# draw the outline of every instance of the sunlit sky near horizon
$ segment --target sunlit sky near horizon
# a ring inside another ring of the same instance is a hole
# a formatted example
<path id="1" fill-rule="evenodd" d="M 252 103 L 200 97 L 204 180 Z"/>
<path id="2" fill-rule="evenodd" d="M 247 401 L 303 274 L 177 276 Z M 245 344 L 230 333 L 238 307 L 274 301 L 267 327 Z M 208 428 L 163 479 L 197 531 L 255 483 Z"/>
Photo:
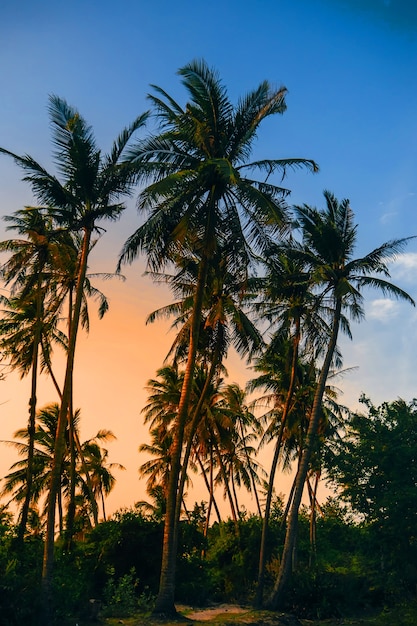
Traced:
<path id="1" fill-rule="evenodd" d="M 162 87 L 182 104 L 186 98 L 176 70 L 194 58 L 203 58 L 218 71 L 234 102 L 265 79 L 288 88 L 286 114 L 269 119 L 261 129 L 253 158 L 301 157 L 314 159 L 321 167 L 317 176 L 300 171 L 290 175 L 283 184 L 292 190 L 290 203 L 323 206 L 323 189 L 329 189 L 340 199 L 349 198 L 358 223 L 358 256 L 390 239 L 417 235 L 417 4 L 412 0 L 308 0 L 211 1 L 145 2 L 141 0 L 102 1 L 74 0 L 70 4 L 55 0 L 3 0 L 0 10 L 0 145 L 19 154 L 28 153 L 49 169 L 53 169 L 47 107 L 48 94 L 57 94 L 76 107 L 93 127 L 99 145 L 106 152 L 121 129 L 149 106 L 146 97 L 152 83 Z M 110 297 L 110 312 L 98 322 L 92 305 L 90 336 L 82 336 L 76 360 L 75 403 L 82 411 L 81 439 L 92 438 L 99 428 L 111 428 L 119 439 L 109 445 L 110 461 L 123 463 L 128 470 L 116 473 L 118 482 L 108 501 L 109 512 L 145 498 L 144 482 L 139 483 L 137 469 L 143 461 L 136 449 L 148 436 L 140 412 L 146 401 L 145 384 L 161 365 L 174 338 L 164 323 L 145 326 L 145 318 L 154 309 L 170 301 L 170 293 L 143 276 L 144 260 L 123 269 L 127 279 L 97 285 Z M 353 327 L 353 341 L 341 340 L 345 368 L 355 368 L 336 383 L 343 392 L 340 401 L 354 408 L 362 391 L 376 403 L 401 397 L 408 400 L 417 395 L 417 313 L 408 304 L 382 299 L 379 293 L 366 294 L 366 321 Z M 0 440 L 7 440 L 26 423 L 30 381 L 10 374 L 0 385 Z M 119 223 L 110 225 L 94 251 L 90 272 L 113 272 L 123 243 L 139 223 L 133 198 Z M 0 157 L 0 216 L 34 203 L 29 187 L 20 181 L 21 173 L 11 160 Z M 415 239 L 392 268 L 392 279 L 417 299 L 417 243 Z M 252 375 L 234 354 L 230 356 L 228 380 L 243 383 Z M 0 447 L 0 476 L 4 476 L 17 455 L 11 448 Z M 56 399 L 51 384 L 44 379 L 38 397 L 39 407 Z M 9 237 L 0 223 L 0 237 Z M 207 499 L 203 491 L 195 499 Z M 287 487 L 277 484 L 278 493 Z"/>

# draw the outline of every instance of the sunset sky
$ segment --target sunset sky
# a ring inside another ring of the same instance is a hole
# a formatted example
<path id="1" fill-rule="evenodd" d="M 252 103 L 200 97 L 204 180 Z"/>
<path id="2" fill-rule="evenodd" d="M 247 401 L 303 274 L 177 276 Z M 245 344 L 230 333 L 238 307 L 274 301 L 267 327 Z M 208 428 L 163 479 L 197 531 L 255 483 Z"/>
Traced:
<path id="1" fill-rule="evenodd" d="M 193 59 L 202 58 L 217 69 L 234 102 L 265 79 L 288 88 L 286 114 L 269 119 L 260 131 L 253 158 L 301 157 L 314 159 L 321 167 L 318 175 L 298 171 L 283 183 L 292 190 L 290 203 L 323 206 L 323 189 L 330 189 L 339 199 L 349 198 L 359 224 L 357 257 L 390 239 L 417 235 L 417 5 L 409 0 L 224 0 L 201 1 L 75 0 L 69 3 L 58 0 L 3 0 L 0 12 L 0 146 L 19 154 L 29 154 L 49 169 L 53 169 L 47 106 L 48 94 L 57 94 L 76 107 L 93 127 L 98 143 L 105 153 L 120 130 L 148 107 L 146 96 L 152 83 L 160 86 L 182 104 L 186 98 L 176 70 Z M 126 472 L 116 472 L 118 483 L 108 502 L 110 512 L 145 498 L 144 484 L 139 484 L 137 468 L 145 459 L 138 456 L 137 447 L 149 438 L 140 413 L 146 401 L 145 384 L 162 364 L 174 337 L 164 322 L 145 327 L 146 315 L 172 299 L 168 291 L 143 276 L 144 258 L 123 270 L 127 280 L 97 284 L 110 297 L 110 312 L 99 322 L 92 304 L 90 336 L 81 335 L 76 361 L 75 404 L 82 412 L 81 439 L 92 438 L 99 428 L 112 428 L 118 440 L 109 444 L 110 460 L 127 466 Z M 366 321 L 353 328 L 353 342 L 341 340 L 345 368 L 355 368 L 336 383 L 343 392 L 340 401 L 354 408 L 362 391 L 376 403 L 401 397 L 410 401 L 417 393 L 417 312 L 407 304 L 383 299 L 371 292 L 366 299 Z M 26 424 L 30 381 L 11 374 L 0 384 L 0 440 L 11 440 L 14 431 Z M 113 272 L 124 240 L 136 229 L 139 221 L 133 198 L 119 223 L 110 225 L 93 252 L 90 272 Z M 12 161 L 0 156 L 0 215 L 6 215 L 34 202 L 29 187 L 20 181 L 20 172 Z M 417 239 L 392 268 L 392 279 L 417 299 Z M 243 384 L 252 375 L 233 353 L 229 363 L 229 381 Z M 0 446 L 0 477 L 17 458 L 13 449 Z M 38 395 L 39 406 L 56 400 L 51 384 L 45 378 Z M 2 239 L 11 237 L 0 223 Z M 195 499 L 207 498 L 203 491 Z"/>

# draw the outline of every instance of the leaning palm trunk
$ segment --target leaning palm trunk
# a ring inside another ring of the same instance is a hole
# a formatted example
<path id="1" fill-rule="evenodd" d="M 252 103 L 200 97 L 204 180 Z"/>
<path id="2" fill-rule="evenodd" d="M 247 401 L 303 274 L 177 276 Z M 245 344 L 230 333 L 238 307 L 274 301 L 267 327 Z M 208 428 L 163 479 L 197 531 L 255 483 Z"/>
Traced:
<path id="1" fill-rule="evenodd" d="M 98 505 L 95 496 L 90 474 L 88 468 L 85 458 L 83 450 L 76 430 L 74 430 L 74 439 L 77 451 L 81 464 L 82 470 L 85 474 L 87 491 L 91 506 L 93 519 L 93 525 L 96 526 L 98 525 Z"/>
<path id="2" fill-rule="evenodd" d="M 86 484 L 89 500 L 91 504 L 94 526 L 98 526 L 98 506 L 95 497 L 90 475 L 83 451 L 76 428 L 74 428 L 73 433 L 76 450 L 81 464 L 82 470 L 86 478 Z M 62 403 L 62 393 L 52 369 L 49 361 L 47 361 L 46 365 L 60 400 Z"/>
<path id="3" fill-rule="evenodd" d="M 177 507 L 175 519 L 176 526 L 178 525 L 180 516 L 180 503 L 183 497 L 189 460 L 192 448 L 194 436 L 202 416 L 202 407 L 207 396 L 210 385 L 214 377 L 220 363 L 220 358 L 221 350 L 220 345 L 217 344 L 210 368 L 205 380 L 204 385 L 193 414 L 189 432 L 187 438 L 186 447 L 182 463 L 178 490 Z"/>
<path id="4" fill-rule="evenodd" d="M 60 410 L 58 420 L 49 494 L 47 512 L 47 525 L 43 559 L 42 582 L 42 595 L 44 614 L 48 624 L 51 620 L 50 615 L 51 586 L 54 558 L 55 514 L 56 499 L 60 488 L 62 462 L 65 450 L 65 435 L 71 399 L 74 362 L 77 333 L 79 324 L 83 293 L 91 236 L 91 228 L 85 228 L 84 233 L 76 288 L 74 308 L 68 347 L 66 370 Z"/>
<path id="5" fill-rule="evenodd" d="M 320 478 L 320 473 L 319 471 L 315 473 L 314 480 L 314 484 L 315 485 L 311 486 L 309 478 L 307 478 L 307 485 L 309 494 L 310 502 L 310 522 L 309 526 L 310 546 L 309 567 L 311 567 L 315 561 L 317 552 L 316 545 L 317 517 L 317 509 L 320 508 L 318 504 L 317 498 L 317 494 L 318 486 Z"/>
<path id="6" fill-rule="evenodd" d="M 71 552 L 73 539 L 76 507 L 75 499 L 76 483 L 76 452 L 74 439 L 75 437 L 75 429 L 73 408 L 73 404 L 71 399 L 68 415 L 69 431 L 69 443 L 70 465 L 69 488 L 69 500 L 67 510 L 65 534 L 66 536 L 67 549 Z"/>
<path id="7" fill-rule="evenodd" d="M 268 606 L 275 609 L 280 603 L 291 573 L 292 567 L 293 552 L 295 547 L 298 523 L 298 514 L 310 461 L 312 455 L 319 423 L 321 407 L 328 375 L 336 346 L 341 317 L 342 301 L 339 296 L 336 301 L 328 347 L 315 392 L 306 440 L 295 480 L 295 490 L 288 521 L 284 545 L 279 573 L 271 595 L 268 600 Z"/>
<path id="8" fill-rule="evenodd" d="M 196 450 L 194 450 L 196 456 L 197 462 L 200 468 L 201 473 L 209 495 L 209 500 L 207 508 L 206 524 L 205 528 L 206 528 L 204 535 L 206 536 L 209 524 L 209 521 L 212 507 L 214 507 L 216 514 L 219 525 L 222 522 L 220 512 L 216 500 L 214 496 L 213 467 L 213 458 L 211 449 L 210 451 L 209 478 L 207 478 L 207 474 L 202 462 L 200 456 Z"/>
<path id="9" fill-rule="evenodd" d="M 278 436 L 274 452 L 269 481 L 262 530 L 259 559 L 258 582 L 255 603 L 257 607 L 261 607 L 263 600 L 264 581 L 266 557 L 266 547 L 269 525 L 270 514 L 275 476 L 282 444 L 283 437 L 294 391 L 300 339 L 301 334 L 300 320 L 296 320 L 296 330 L 293 342 L 293 349 L 290 380 L 287 392 L 285 404 L 283 410 Z"/>
<path id="10" fill-rule="evenodd" d="M 183 445 L 185 427 L 189 409 L 196 359 L 203 299 L 208 269 L 208 259 L 204 256 L 200 263 L 190 334 L 190 341 L 187 362 L 174 430 L 174 438 L 172 450 L 171 467 L 167 496 L 166 513 L 164 527 L 161 570 L 159 590 L 154 610 L 154 614 L 165 615 L 176 615 L 175 602 L 175 589 L 176 559 L 178 539 L 178 527 L 176 523 L 178 488 L 178 484 L 181 468 L 181 456 Z"/>
<path id="11" fill-rule="evenodd" d="M 240 533 L 239 532 L 237 513 L 231 489 L 230 488 L 229 479 L 223 460 L 219 447 L 214 437 L 214 434 L 211 429 L 210 429 L 214 442 L 214 448 L 219 465 L 220 469 L 220 473 L 222 477 L 226 494 L 229 501 L 231 512 L 232 518 L 235 526 L 236 534 Z"/>

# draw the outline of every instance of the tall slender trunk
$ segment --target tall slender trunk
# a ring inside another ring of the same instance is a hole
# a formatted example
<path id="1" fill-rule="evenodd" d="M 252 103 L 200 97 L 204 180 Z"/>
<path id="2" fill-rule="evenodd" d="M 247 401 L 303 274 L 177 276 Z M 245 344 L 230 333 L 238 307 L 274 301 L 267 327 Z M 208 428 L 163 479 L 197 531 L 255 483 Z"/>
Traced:
<path id="1" fill-rule="evenodd" d="M 25 534 L 32 495 L 34 455 L 36 422 L 37 385 L 39 354 L 39 348 L 41 344 L 41 337 L 42 331 L 41 324 L 43 296 L 42 285 L 42 273 L 39 272 L 37 283 L 35 334 L 33 340 L 32 360 L 31 383 L 31 394 L 29 404 L 28 437 L 29 435 L 26 480 L 26 492 L 21 514 L 17 538 L 18 544 L 22 544 Z"/>
<path id="2" fill-rule="evenodd" d="M 316 559 L 316 552 L 317 554 L 316 545 L 317 517 L 317 510 L 318 506 L 317 497 L 317 493 L 320 476 L 320 472 L 316 471 L 314 477 L 314 484 L 312 488 L 309 478 L 307 478 L 307 485 L 309 494 L 310 502 L 310 519 L 309 530 L 310 544 L 309 567 L 311 568 Z"/>
<path id="3" fill-rule="evenodd" d="M 72 548 L 72 543 L 74 532 L 74 526 L 76 507 L 75 501 L 76 481 L 76 460 L 74 415 L 72 405 L 70 402 L 70 408 L 68 413 L 69 433 L 69 449 L 70 463 L 69 486 L 69 497 L 66 520 L 66 529 L 65 529 L 67 549 L 70 551 Z"/>
<path id="4" fill-rule="evenodd" d="M 241 420 L 239 420 L 240 429 L 241 433 L 242 440 L 244 444 L 244 452 L 247 465 L 248 469 L 249 469 L 250 481 L 254 495 L 258 514 L 261 520 L 262 518 L 262 512 L 260 504 L 256 485 L 255 478 L 256 473 L 252 466 L 252 465 L 245 442 L 245 433 L 243 425 Z"/>
<path id="5" fill-rule="evenodd" d="M 289 413 L 295 385 L 297 364 L 301 334 L 301 320 L 298 318 L 295 325 L 295 331 L 293 341 L 290 379 L 285 402 L 281 419 L 280 427 L 274 453 L 269 480 L 265 510 L 262 528 L 259 562 L 257 589 L 255 604 L 257 607 L 261 607 L 263 601 L 264 583 L 266 559 L 266 549 L 268 534 L 271 507 L 275 476 L 282 444 L 283 436 Z"/>
<path id="6" fill-rule="evenodd" d="M 103 488 L 101 486 L 100 491 L 101 500 L 103 516 L 103 521 L 105 522 L 107 521 L 106 517 L 105 504 L 105 500 Z"/>
<path id="7" fill-rule="evenodd" d="M 187 439 L 185 451 L 183 458 L 178 489 L 177 504 L 175 519 L 176 526 L 179 523 L 180 513 L 179 507 L 183 496 L 187 474 L 188 465 L 193 443 L 194 436 L 198 426 L 202 418 L 202 411 L 203 405 L 208 393 L 210 385 L 213 379 L 220 362 L 220 358 L 221 350 L 220 345 L 216 345 L 212 361 L 208 372 L 199 398 L 193 414 Z"/>
<path id="8" fill-rule="evenodd" d="M 86 478 L 86 485 L 92 510 L 94 526 L 98 525 L 98 506 L 95 497 L 90 475 L 83 451 L 81 445 L 78 434 L 75 428 L 73 434 L 77 453 L 80 460 L 82 470 Z M 49 362 L 47 362 L 47 368 L 59 397 L 60 401 L 62 401 L 62 393 L 56 379 Z"/>
<path id="9" fill-rule="evenodd" d="M 289 495 L 287 501 L 283 514 L 280 526 L 280 529 L 283 530 L 286 526 L 287 520 L 292 504 L 296 487 L 297 477 L 298 468 L 300 463 L 302 450 L 300 449 L 298 454 L 298 458 L 297 471 L 294 477 L 291 487 Z"/>
<path id="10" fill-rule="evenodd" d="M 232 494 L 230 487 L 226 469 L 224 465 L 221 453 L 218 446 L 211 428 L 210 427 L 210 431 L 214 442 L 214 448 L 220 468 L 220 472 L 222 477 L 225 489 L 229 502 L 231 510 L 232 518 L 235 524 L 236 531 L 238 533 L 237 514 Z"/>
<path id="11" fill-rule="evenodd" d="M 60 486 L 62 461 L 65 449 L 65 434 L 71 398 L 76 342 L 79 324 L 85 278 L 92 231 L 92 227 L 85 227 L 78 271 L 74 308 L 72 317 L 71 328 L 68 345 L 66 369 L 60 410 L 58 420 L 53 463 L 51 473 L 50 489 L 47 512 L 47 528 L 44 548 L 42 578 L 42 600 L 44 621 L 49 625 L 52 621 L 51 606 L 51 590 L 54 560 L 55 512 L 56 499 Z"/>
<path id="12" fill-rule="evenodd" d="M 268 607 L 277 608 L 282 600 L 285 589 L 291 575 L 292 557 L 296 538 L 299 508 L 301 503 L 303 491 L 314 446 L 320 417 L 320 412 L 327 379 L 336 346 L 340 323 L 342 303 L 341 297 L 336 299 L 332 327 L 327 350 L 315 392 L 306 440 L 296 478 L 295 492 L 288 522 L 279 573 L 272 593 L 268 600 Z"/>
<path id="13" fill-rule="evenodd" d="M 75 429 L 74 418 L 73 395 L 73 382 L 71 379 L 71 387 L 68 413 L 69 433 L 70 470 L 69 485 L 69 500 L 67 512 L 66 535 L 67 549 L 71 551 L 72 545 L 72 540 L 74 531 L 75 509 L 76 511 L 75 500 L 76 461 L 75 446 Z M 68 304 L 69 309 L 68 322 L 68 337 L 72 336 L 71 335 L 73 300 L 73 288 L 70 286 Z"/>
<path id="14" fill-rule="evenodd" d="M 238 518 L 239 516 L 239 511 L 240 509 L 237 495 L 236 486 L 235 480 L 233 475 L 233 471 L 231 468 L 230 476 L 230 480 L 235 507 Z"/>
<path id="15" fill-rule="evenodd" d="M 216 512 L 218 517 L 218 521 L 220 524 L 221 520 L 220 515 L 214 497 L 214 492 L 213 469 L 213 461 L 212 454 L 210 454 L 210 458 L 209 475 L 210 479 L 208 484 L 209 496 L 209 501 L 207 509 L 206 519 L 204 527 L 204 537 L 207 537 L 210 521 L 211 511 L 213 503 L 216 507 Z M 203 552 L 203 556 L 205 556 L 205 549 Z"/>
<path id="16" fill-rule="evenodd" d="M 210 465 L 209 472 L 210 480 L 207 479 L 206 472 L 203 466 L 200 456 L 196 454 L 198 464 L 199 464 L 202 476 L 209 494 L 209 502 L 208 506 L 207 519 L 209 519 L 212 505 L 214 506 L 216 512 L 217 518 L 219 523 L 221 523 L 221 516 L 214 496 L 213 473 L 213 464 L 212 451 L 210 451 Z"/>
<path id="17" fill-rule="evenodd" d="M 178 485 L 181 468 L 181 456 L 183 444 L 185 426 L 188 414 L 194 374 L 204 293 L 208 270 L 208 260 L 205 255 L 200 263 L 193 310 L 190 337 L 190 342 L 185 373 L 182 387 L 177 416 L 174 428 L 174 439 L 172 448 L 171 467 L 167 496 L 166 511 L 164 526 L 161 571 L 159 589 L 153 615 L 176 616 L 175 602 L 175 585 L 176 561 L 178 538 L 178 528 L 176 522 Z"/>

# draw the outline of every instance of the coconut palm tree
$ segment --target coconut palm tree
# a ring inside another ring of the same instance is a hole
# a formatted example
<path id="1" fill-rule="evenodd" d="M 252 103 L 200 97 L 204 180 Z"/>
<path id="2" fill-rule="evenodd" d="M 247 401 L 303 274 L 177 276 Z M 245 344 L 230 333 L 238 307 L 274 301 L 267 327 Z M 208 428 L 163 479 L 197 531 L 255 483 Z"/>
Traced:
<path id="1" fill-rule="evenodd" d="M 115 486 L 116 479 L 112 472 L 115 469 L 122 470 L 126 469 L 121 463 L 108 463 L 108 450 L 99 444 L 103 441 L 110 441 L 116 439 L 115 435 L 109 430 L 101 429 L 94 438 L 82 443 L 83 463 L 76 473 L 83 479 L 82 488 L 85 498 L 90 497 L 90 490 L 84 479 L 83 473 L 88 474 L 88 479 L 92 484 L 93 497 L 96 502 L 100 501 L 102 509 L 103 519 L 106 522 L 105 499 Z"/>
<path id="2" fill-rule="evenodd" d="M 260 468 L 253 458 L 255 452 L 251 444 L 257 440 L 261 432 L 261 426 L 259 421 L 251 411 L 246 403 L 246 392 L 236 383 L 226 385 L 222 393 L 222 398 L 226 408 L 231 416 L 234 424 L 234 435 L 236 439 L 236 452 L 241 451 L 241 459 L 236 454 L 235 466 L 239 471 L 239 464 L 242 471 L 244 485 L 253 493 L 256 503 L 259 516 L 262 519 L 262 513 L 259 500 L 257 486 L 261 483 L 259 475 Z M 236 463 L 237 459 L 240 463 Z"/>
<path id="3" fill-rule="evenodd" d="M 55 274 L 61 270 L 67 258 L 68 238 L 62 231 L 58 231 L 52 217 L 43 209 L 27 207 L 4 219 L 9 222 L 7 230 L 14 230 L 26 238 L 12 239 L 0 242 L 0 250 L 11 253 L 8 259 L 0 268 L 0 274 L 6 286 L 11 288 L 12 299 L 1 298 L 6 307 L 0 321 L 1 331 L 0 340 L 3 353 L 7 359 L 11 368 L 20 371 L 22 377 L 31 373 L 31 393 L 29 401 L 28 431 L 30 435 L 28 448 L 27 479 L 27 487 L 25 501 L 22 509 L 17 539 L 22 543 L 25 532 L 31 496 L 32 472 L 34 445 L 37 385 L 40 351 L 42 359 L 40 370 L 50 369 L 52 340 L 66 346 L 66 337 L 56 328 L 59 321 L 59 299 L 56 292 L 57 285 Z"/>
<path id="4" fill-rule="evenodd" d="M 279 414 L 279 430 L 274 433 L 275 443 L 265 506 L 265 510 L 262 527 L 256 605 L 261 606 L 262 602 L 268 527 L 273 493 L 275 475 L 277 468 L 287 422 L 290 412 L 294 407 L 294 398 L 297 382 L 297 376 L 300 371 L 300 348 L 304 354 L 318 349 L 327 331 L 327 326 L 320 313 L 320 302 L 312 288 L 312 280 L 305 262 L 301 259 L 294 259 L 288 251 L 298 244 L 290 237 L 288 241 L 271 247 L 265 256 L 264 261 L 266 272 L 265 277 L 260 280 L 261 299 L 256 308 L 262 317 L 269 322 L 271 328 L 274 332 L 269 345 L 258 365 L 258 369 L 274 367 L 274 378 L 278 377 Z M 271 381 L 266 381 L 265 377 L 253 383 L 256 387 L 266 382 L 270 385 Z"/>
<path id="5" fill-rule="evenodd" d="M 76 456 L 76 474 L 75 481 L 78 491 L 77 498 L 82 495 L 82 504 L 87 501 L 91 513 L 94 509 L 91 497 L 101 501 L 104 519 L 105 518 L 104 499 L 114 487 L 115 479 L 112 473 L 112 469 L 125 469 L 121 464 L 108 462 L 108 451 L 99 444 L 103 442 L 114 440 L 115 436 L 110 430 L 102 429 L 91 439 L 81 444 L 82 458 Z M 48 491 L 54 456 L 56 433 L 60 407 L 59 403 L 52 403 L 38 410 L 36 415 L 33 462 L 33 487 L 31 491 L 30 505 L 35 507 L 43 496 L 49 497 Z M 10 496 L 17 504 L 24 503 L 28 489 L 27 480 L 28 449 L 30 440 L 30 434 L 27 429 L 20 429 L 15 432 L 13 441 L 3 442 L 16 449 L 23 458 L 12 465 L 10 474 L 6 475 L 2 493 Z M 62 536 L 63 529 L 65 502 L 70 503 L 71 471 L 71 457 L 70 450 L 71 436 L 69 423 L 67 423 L 66 436 L 66 448 L 63 461 L 60 489 L 58 496 L 59 528 Z M 74 427 L 78 440 L 78 430 L 80 419 L 80 409 L 74 412 Z M 86 472 L 92 477 L 93 493 L 86 486 Z M 45 517 L 48 505 L 47 501 L 41 517 Z"/>
<path id="6" fill-rule="evenodd" d="M 178 70 L 190 98 L 185 108 L 181 106 L 161 88 L 154 86 L 154 94 L 150 96 L 161 130 L 160 134 L 138 143 L 129 156 L 143 166 L 144 180 L 150 184 L 139 195 L 138 208 L 147 214 L 146 222 L 126 241 L 120 262 L 132 261 L 140 252 L 146 252 L 150 268 L 157 270 L 189 249 L 198 251 L 199 262 L 190 332 L 189 349 L 174 439 L 171 484 L 169 489 L 164 536 L 160 588 L 154 613 L 174 614 L 176 536 L 175 525 L 177 490 L 184 430 L 191 394 L 200 327 L 201 313 L 209 269 L 218 246 L 227 241 L 233 251 L 234 263 L 244 279 L 254 250 L 262 251 L 268 238 L 268 231 L 275 233 L 281 229 L 285 220 L 285 189 L 265 181 L 257 181 L 248 174 L 259 172 L 267 176 L 277 171 L 284 174 L 287 168 L 306 167 L 316 171 L 315 162 L 302 159 L 262 160 L 248 163 L 260 124 L 268 117 L 285 111 L 285 88 L 274 90 L 266 81 L 233 106 L 217 74 L 202 61 L 194 61 Z"/>
<path id="7" fill-rule="evenodd" d="M 181 502 L 189 460 L 193 445 L 194 435 L 202 418 L 205 399 L 210 393 L 210 388 L 214 380 L 222 371 L 224 359 L 227 355 L 230 346 L 234 346 L 238 353 L 249 358 L 260 350 L 263 345 L 262 336 L 245 311 L 254 294 L 250 291 L 251 279 L 243 282 L 234 274 L 230 256 L 225 248 L 220 248 L 217 253 L 208 273 L 201 316 L 198 351 L 198 368 L 202 367 L 204 385 L 200 389 L 198 384 L 192 397 L 193 408 L 192 417 L 187 426 L 186 441 L 178 489 L 177 509 Z M 157 280 L 163 280 L 170 285 L 174 293 L 179 299 L 175 302 L 156 311 L 149 316 L 148 321 L 153 321 L 161 316 L 176 315 L 173 325 L 178 329 L 176 338 L 168 356 L 174 354 L 174 362 L 186 360 L 189 343 L 189 331 L 193 308 L 193 299 L 198 267 L 198 257 L 194 254 L 190 254 L 178 261 L 179 270 L 176 275 L 153 274 Z M 210 499 L 214 498 L 210 489 Z M 179 520 L 179 510 L 175 517 Z"/>
<path id="8" fill-rule="evenodd" d="M 62 389 L 62 397 L 51 480 L 42 582 L 46 621 L 50 621 L 50 595 L 53 566 L 55 518 L 55 501 L 59 489 L 61 465 L 65 449 L 65 433 L 71 396 L 75 350 L 81 312 L 84 288 L 92 237 L 101 221 L 117 219 L 125 207 L 118 199 L 131 193 L 136 182 L 137 167 L 122 161 L 131 136 L 146 122 L 147 114 L 139 115 L 132 124 L 121 132 L 108 155 L 103 155 L 97 145 L 91 128 L 75 108 L 69 106 L 65 100 L 53 95 L 49 100 L 49 106 L 55 161 L 61 180 L 48 172 L 30 156 L 19 156 L 1 147 L 0 152 L 11 157 L 24 172 L 24 180 L 29 183 L 35 196 L 41 204 L 49 208 L 63 227 L 82 235 L 68 346 L 65 377 Z"/>
<path id="9" fill-rule="evenodd" d="M 36 506 L 40 499 L 48 492 L 55 445 L 56 430 L 59 406 L 56 402 L 38 410 L 36 416 L 32 465 L 32 476 L 29 505 Z M 22 458 L 11 466 L 10 473 L 6 476 L 2 494 L 10 495 L 15 502 L 24 506 L 28 491 L 27 476 L 27 467 L 30 458 L 28 452 L 32 436 L 27 428 L 17 430 L 14 434 L 14 440 L 4 443 L 14 447 Z M 58 507 L 60 532 L 63 533 L 63 501 L 69 482 L 69 459 L 67 453 L 63 461 L 60 488 L 57 499 Z M 66 446 L 69 442 L 69 434 L 67 428 L 66 437 Z M 45 518 L 45 510 L 40 516 Z"/>
<path id="10" fill-rule="evenodd" d="M 287 525 L 285 541 L 279 572 L 273 591 L 268 601 L 269 606 L 277 607 L 280 602 L 291 572 L 292 553 L 295 543 L 299 508 L 312 454 L 314 449 L 324 393 L 329 372 L 337 346 L 338 333 L 340 329 L 351 336 L 348 319 L 344 315 L 344 311 L 354 320 L 359 321 L 364 318 L 362 289 L 366 287 L 376 288 L 384 294 L 404 300 L 414 305 L 414 301 L 405 291 L 388 281 L 390 277 L 387 263 L 395 259 L 396 255 L 405 247 L 408 239 L 398 239 L 385 243 L 368 254 L 356 260 L 353 256 L 357 234 L 357 226 L 354 222 L 353 212 L 347 199 L 340 202 L 328 191 L 324 191 L 326 208 L 321 210 L 307 206 L 295 207 L 295 213 L 302 235 L 302 247 L 295 247 L 293 253 L 294 257 L 302 260 L 307 264 L 323 307 L 327 309 L 329 333 L 315 390 L 306 439 L 297 472 L 294 495 Z"/>

